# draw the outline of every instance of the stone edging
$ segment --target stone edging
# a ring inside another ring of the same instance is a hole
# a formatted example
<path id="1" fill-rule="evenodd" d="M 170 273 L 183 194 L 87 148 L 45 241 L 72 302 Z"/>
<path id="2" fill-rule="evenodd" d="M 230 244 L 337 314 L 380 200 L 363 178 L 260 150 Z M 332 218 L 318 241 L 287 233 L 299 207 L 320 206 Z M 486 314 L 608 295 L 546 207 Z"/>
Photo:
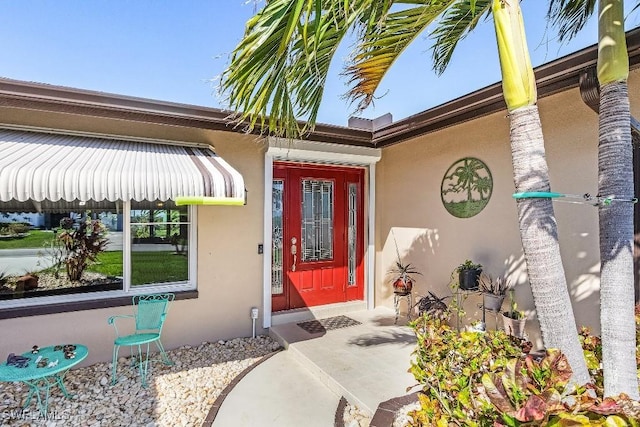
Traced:
<path id="1" fill-rule="evenodd" d="M 418 391 L 411 394 L 391 399 L 384 402 L 380 403 L 370 423 L 370 427 L 391 427 L 393 424 L 398 410 L 410 404 L 417 402 L 420 391 Z"/>
<path id="2" fill-rule="evenodd" d="M 224 401 L 228 395 L 233 389 L 248 373 L 267 360 L 284 349 L 280 347 L 280 349 L 272 352 L 264 356 L 258 361 L 245 369 L 232 380 L 224 389 L 216 399 L 202 425 L 202 427 L 210 427 L 214 421 Z"/>
<path id="3" fill-rule="evenodd" d="M 345 427 L 344 420 L 344 412 L 346 408 L 347 402 L 347 401 L 344 396 L 341 396 L 341 397 L 336 410 L 334 420 L 334 427 Z"/>
<path id="4" fill-rule="evenodd" d="M 418 391 L 411 394 L 390 399 L 384 402 L 380 403 L 370 423 L 370 427 L 389 427 L 393 426 L 394 421 L 399 410 L 408 405 L 418 402 L 418 395 L 422 392 Z M 334 420 L 334 427 L 345 427 L 344 420 L 344 413 L 347 403 L 346 398 L 342 396 L 337 407 Z"/>

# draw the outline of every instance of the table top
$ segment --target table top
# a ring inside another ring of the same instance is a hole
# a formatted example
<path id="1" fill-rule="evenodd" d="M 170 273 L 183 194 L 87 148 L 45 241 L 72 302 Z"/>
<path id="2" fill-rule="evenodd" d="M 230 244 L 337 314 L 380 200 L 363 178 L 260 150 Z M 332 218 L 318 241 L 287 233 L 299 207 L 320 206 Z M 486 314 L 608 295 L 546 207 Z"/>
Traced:
<path id="1" fill-rule="evenodd" d="M 41 348 L 37 354 L 33 354 L 29 351 L 21 355 L 29 359 L 28 366 L 24 368 L 20 368 L 12 365 L 7 365 L 6 361 L 0 364 L 0 381 L 10 382 L 13 381 L 26 381 L 38 379 L 50 376 L 67 370 L 79 363 L 86 358 L 88 354 L 88 350 L 86 346 L 78 344 L 73 344 L 76 346 L 74 359 L 65 359 L 63 350 L 54 350 L 55 346 Z M 36 360 L 39 356 L 43 358 L 48 358 L 50 362 L 58 361 L 57 366 L 37 368 Z"/>

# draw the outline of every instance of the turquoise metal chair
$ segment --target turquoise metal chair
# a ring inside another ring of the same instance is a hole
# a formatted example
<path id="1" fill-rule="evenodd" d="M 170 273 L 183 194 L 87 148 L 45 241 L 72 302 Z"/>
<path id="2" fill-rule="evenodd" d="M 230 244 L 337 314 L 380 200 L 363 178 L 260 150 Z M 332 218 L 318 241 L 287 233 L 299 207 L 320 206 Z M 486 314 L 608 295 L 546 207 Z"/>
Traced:
<path id="1" fill-rule="evenodd" d="M 147 386 L 147 376 L 149 360 L 149 347 L 152 342 L 156 344 L 164 365 L 174 365 L 168 357 L 160 340 L 161 333 L 168 310 L 170 302 L 174 300 L 175 295 L 171 293 L 162 294 L 138 295 L 134 296 L 132 301 L 137 313 L 130 315 L 119 315 L 110 317 L 107 323 L 114 326 L 116 335 L 113 352 L 112 385 L 117 382 L 117 376 L 118 351 L 121 346 L 129 346 L 133 357 L 134 346 L 138 348 L 136 358 L 143 388 Z M 121 336 L 115 320 L 124 318 L 135 319 L 135 333 Z M 147 350 L 142 352 L 145 344 Z"/>

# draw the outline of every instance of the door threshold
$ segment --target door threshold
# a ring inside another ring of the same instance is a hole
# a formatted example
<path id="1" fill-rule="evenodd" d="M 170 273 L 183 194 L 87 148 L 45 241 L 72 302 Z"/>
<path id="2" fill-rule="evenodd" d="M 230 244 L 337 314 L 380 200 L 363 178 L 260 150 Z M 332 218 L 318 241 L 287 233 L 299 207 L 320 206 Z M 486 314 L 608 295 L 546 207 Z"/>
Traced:
<path id="1" fill-rule="evenodd" d="M 330 304 L 325 305 L 288 310 L 272 313 L 271 318 L 271 326 L 279 325 L 288 323 L 292 323 L 325 318 L 349 313 L 350 312 L 367 310 L 367 306 L 365 301 L 351 301 L 347 302 Z"/>

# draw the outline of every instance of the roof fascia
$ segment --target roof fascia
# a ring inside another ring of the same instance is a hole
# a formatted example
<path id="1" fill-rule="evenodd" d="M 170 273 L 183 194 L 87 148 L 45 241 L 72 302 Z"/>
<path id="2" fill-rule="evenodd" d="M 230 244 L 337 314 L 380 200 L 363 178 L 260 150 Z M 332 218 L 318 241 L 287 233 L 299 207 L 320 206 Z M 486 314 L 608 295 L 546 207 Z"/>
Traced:
<path id="1" fill-rule="evenodd" d="M 373 145 L 380 148 L 401 142 L 448 127 L 497 112 L 507 110 L 502 93 L 501 82 L 491 85 L 438 106 L 393 123 L 373 132 Z M 587 68 L 596 66 L 597 58 L 597 44 L 535 68 L 538 91 L 538 97 L 543 98 L 578 86 L 580 73 Z M 627 44 L 631 69 L 640 67 L 640 27 L 627 32 Z"/>
<path id="2" fill-rule="evenodd" d="M 212 108 L 52 85 L 0 78 L 0 106 L 4 107 L 80 115 L 174 126 L 192 127 L 220 131 L 244 133 L 244 125 L 232 123 L 230 111 Z M 370 131 L 326 124 L 317 124 L 312 132 L 303 138 L 323 142 L 381 148 L 506 109 L 499 82 L 443 104 L 398 121 L 374 131 Z M 538 88 L 538 97 L 542 98 L 578 86 L 580 72 L 595 65 L 597 60 L 597 45 L 593 45 L 534 69 Z M 631 68 L 640 67 L 640 27 L 627 32 L 627 43 Z M 261 135 L 261 129 L 257 128 L 253 133 Z"/>
<path id="3" fill-rule="evenodd" d="M 133 121 L 164 125 L 201 128 L 211 130 L 244 133 L 245 127 L 232 121 L 232 114 L 226 110 L 107 93 L 10 79 L 0 78 L 0 106 L 4 107 L 40 111 L 105 118 L 109 119 Z M 322 124 L 318 124 L 306 138 L 324 142 L 365 146 L 371 146 L 371 132 L 352 128 Z M 260 134 L 260 127 L 252 133 Z"/>

